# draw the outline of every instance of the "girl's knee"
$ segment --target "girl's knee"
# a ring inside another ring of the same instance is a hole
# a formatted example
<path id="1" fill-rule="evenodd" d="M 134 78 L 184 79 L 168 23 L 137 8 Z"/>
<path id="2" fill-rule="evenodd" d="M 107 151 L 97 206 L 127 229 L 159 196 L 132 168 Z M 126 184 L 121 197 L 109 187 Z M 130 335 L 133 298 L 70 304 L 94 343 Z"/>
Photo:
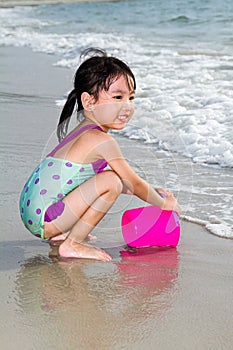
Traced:
<path id="1" fill-rule="evenodd" d="M 120 178 L 115 172 L 111 170 L 106 170 L 108 171 L 104 171 L 104 178 L 103 180 L 108 187 L 109 191 L 115 193 L 118 197 L 120 193 L 122 193 L 123 188 L 123 184 Z"/>

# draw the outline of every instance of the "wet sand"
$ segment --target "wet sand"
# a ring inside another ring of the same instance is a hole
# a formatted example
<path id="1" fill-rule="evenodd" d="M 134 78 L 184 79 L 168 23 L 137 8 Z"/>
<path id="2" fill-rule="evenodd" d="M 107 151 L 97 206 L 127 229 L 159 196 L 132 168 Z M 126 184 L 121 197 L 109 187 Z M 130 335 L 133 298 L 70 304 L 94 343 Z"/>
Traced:
<path id="1" fill-rule="evenodd" d="M 1 298 L 0 341 L 2 348 L 12 350 L 20 348 L 28 349 L 102 349 L 143 349 L 147 350 L 162 349 L 189 349 L 208 350 L 231 349 L 233 340 L 232 328 L 233 320 L 232 308 L 233 282 L 233 241 L 216 237 L 210 234 L 201 226 L 181 221 L 182 236 L 178 248 L 153 249 L 149 248 L 129 253 L 125 248 L 120 227 L 121 212 L 127 207 L 139 204 L 137 200 L 129 201 L 125 195 L 120 199 L 94 232 L 98 238 L 94 244 L 104 248 L 113 256 L 113 261 L 108 263 L 74 260 L 65 261 L 57 260 L 56 248 L 50 249 L 49 245 L 33 237 L 23 226 L 20 220 L 18 210 L 18 202 L 20 191 L 30 172 L 44 154 L 47 147 L 55 141 L 54 132 L 60 110 L 53 101 L 61 98 L 71 87 L 73 73 L 69 70 L 52 66 L 57 57 L 32 52 L 24 48 L 0 48 L 0 74 L 1 118 L 2 122 L 0 143 L 1 147 L 1 195 L 0 272 Z M 140 149 L 138 162 L 146 156 L 146 147 L 142 147 L 135 141 L 119 138 L 120 145 L 133 160 L 135 148 Z"/>

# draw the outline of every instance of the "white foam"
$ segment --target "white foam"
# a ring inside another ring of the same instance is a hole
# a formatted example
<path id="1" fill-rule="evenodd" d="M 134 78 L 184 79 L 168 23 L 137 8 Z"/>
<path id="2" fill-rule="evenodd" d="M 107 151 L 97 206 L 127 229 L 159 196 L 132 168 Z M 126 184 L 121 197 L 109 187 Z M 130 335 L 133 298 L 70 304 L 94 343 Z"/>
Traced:
<path id="1" fill-rule="evenodd" d="M 200 220 L 202 219 L 195 218 L 188 216 L 181 216 L 181 219 L 186 221 L 190 222 L 203 226 L 211 233 L 215 235 L 220 237 L 225 238 L 233 239 L 233 231 L 231 227 L 225 223 L 219 222 L 209 222 L 205 220 Z"/>
<path id="2" fill-rule="evenodd" d="M 225 224 L 221 223 L 211 224 L 213 223 L 209 223 L 205 226 L 208 231 L 217 236 L 225 238 L 229 238 L 233 239 L 233 231 L 230 227 Z"/>

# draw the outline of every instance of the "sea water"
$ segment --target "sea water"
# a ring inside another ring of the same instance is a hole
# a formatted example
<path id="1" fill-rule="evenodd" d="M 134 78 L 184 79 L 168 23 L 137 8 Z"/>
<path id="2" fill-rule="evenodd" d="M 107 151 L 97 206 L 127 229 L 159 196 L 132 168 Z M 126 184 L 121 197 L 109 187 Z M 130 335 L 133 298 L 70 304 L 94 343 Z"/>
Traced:
<path id="1" fill-rule="evenodd" d="M 82 50 L 88 47 L 99 47 L 124 60 L 131 66 L 137 80 L 136 103 L 136 111 L 133 120 L 122 133 L 124 137 L 138 140 L 148 149 L 149 157 L 157 152 L 163 155 L 162 159 L 172 160 L 178 170 L 168 172 L 166 183 L 173 190 L 191 196 L 185 209 L 186 219 L 198 222 L 206 226 L 212 233 L 225 237 L 233 237 L 233 208 L 232 204 L 233 188 L 233 12 L 233 0 L 220 1 L 216 0 L 197 1 L 187 0 L 162 1 L 152 0 L 130 0 L 132 1 L 76 3 L 6 8 L 0 8 L 0 45 L 27 46 L 33 50 L 57 55 L 59 59 L 56 64 L 74 70 L 80 62 L 79 57 Z M 153 175 L 148 175 L 151 181 L 156 175 L 156 168 Z M 62 100 L 53 103 L 62 104 Z"/>

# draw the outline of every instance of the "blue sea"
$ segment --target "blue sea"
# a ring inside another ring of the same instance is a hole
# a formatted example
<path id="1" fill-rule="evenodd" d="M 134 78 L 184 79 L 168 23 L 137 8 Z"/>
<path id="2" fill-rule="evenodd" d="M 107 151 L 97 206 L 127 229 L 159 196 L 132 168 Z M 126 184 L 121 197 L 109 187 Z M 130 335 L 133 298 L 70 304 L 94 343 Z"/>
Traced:
<path id="1" fill-rule="evenodd" d="M 7 8 L 0 8 L 0 46 L 29 47 L 34 51 L 57 55 L 56 65 L 75 70 L 79 62 L 79 56 L 82 50 L 88 47 L 99 47 L 127 62 L 135 73 L 137 84 L 135 117 L 123 132 L 123 137 L 135 139 L 148 146 L 148 150 L 186 159 L 192 169 L 192 178 L 188 177 L 179 182 L 182 191 L 191 194 L 192 198 L 187 205 L 187 218 L 207 226 L 211 232 L 219 236 L 232 238 L 233 214 L 232 200 L 233 196 L 233 0 L 162 0 L 131 0 L 132 1 L 62 3 L 54 5 L 22 6 Z M 183 175 L 170 173 L 170 184 L 176 192 L 177 177 Z M 60 105 L 65 101 L 61 99 L 53 102 Z"/>

